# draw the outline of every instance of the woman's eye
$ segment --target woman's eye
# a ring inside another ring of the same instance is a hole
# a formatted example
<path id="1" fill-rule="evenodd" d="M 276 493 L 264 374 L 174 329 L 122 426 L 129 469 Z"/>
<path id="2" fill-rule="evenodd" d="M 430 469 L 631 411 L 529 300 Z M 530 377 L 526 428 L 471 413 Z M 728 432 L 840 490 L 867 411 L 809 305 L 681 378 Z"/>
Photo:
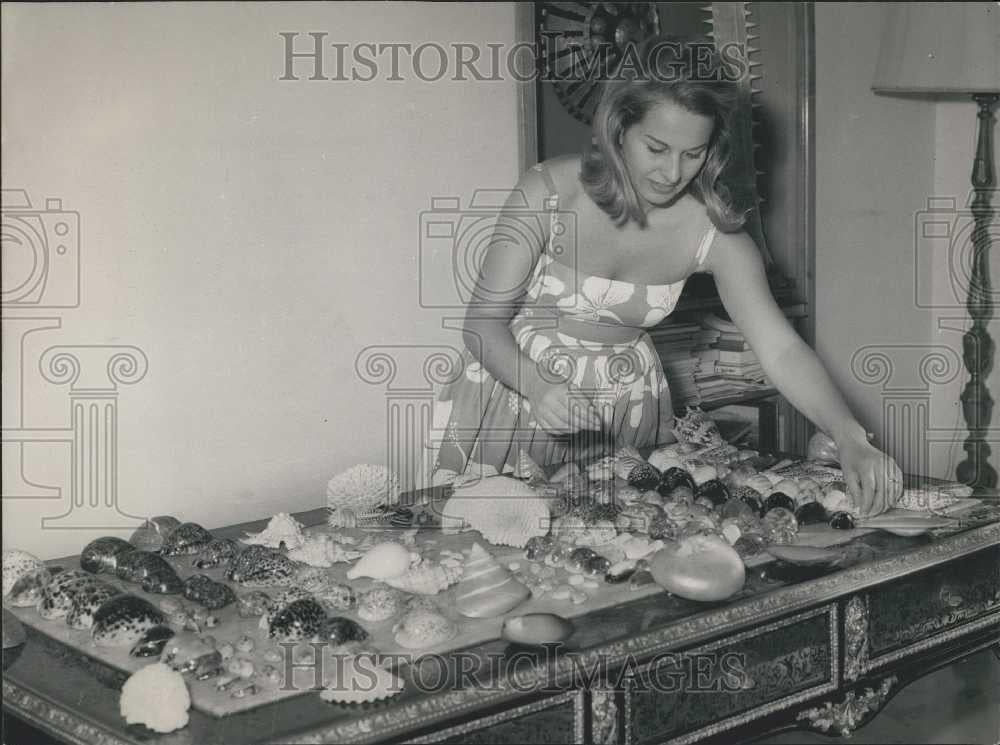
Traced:
<path id="1" fill-rule="evenodd" d="M 702 157 L 704 153 L 700 152 L 696 154 L 694 153 L 687 153 L 687 157 L 690 159 L 696 160 L 701 158 Z"/>

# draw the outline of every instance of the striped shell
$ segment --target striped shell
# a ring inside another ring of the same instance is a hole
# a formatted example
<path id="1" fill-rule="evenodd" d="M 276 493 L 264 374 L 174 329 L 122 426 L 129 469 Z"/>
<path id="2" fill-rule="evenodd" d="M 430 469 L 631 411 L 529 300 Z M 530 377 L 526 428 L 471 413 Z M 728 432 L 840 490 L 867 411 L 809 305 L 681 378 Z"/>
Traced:
<path id="1" fill-rule="evenodd" d="M 549 532 L 551 517 L 547 503 L 536 490 L 520 481 L 504 476 L 483 479 L 475 483 L 455 488 L 451 497 L 442 508 L 441 526 L 444 533 L 453 533 L 468 528 L 479 531 L 486 540 L 494 544 L 523 548 L 532 537 L 545 535 Z"/>
<path id="2" fill-rule="evenodd" d="M 424 595 L 434 595 L 446 589 L 459 581 L 463 572 L 462 566 L 452 567 L 437 565 L 439 566 L 427 566 L 414 568 L 399 576 L 384 580 L 386 584 L 406 592 Z"/>

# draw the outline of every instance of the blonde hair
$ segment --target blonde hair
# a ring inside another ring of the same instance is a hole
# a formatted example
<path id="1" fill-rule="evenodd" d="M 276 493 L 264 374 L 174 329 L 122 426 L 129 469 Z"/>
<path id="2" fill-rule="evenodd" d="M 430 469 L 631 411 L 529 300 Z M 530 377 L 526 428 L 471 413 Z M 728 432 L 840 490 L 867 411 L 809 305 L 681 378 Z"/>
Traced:
<path id="1" fill-rule="evenodd" d="M 670 101 L 691 113 L 713 118 L 714 127 L 704 164 L 689 186 L 691 193 L 705 205 L 708 216 L 716 227 L 724 232 L 734 232 L 744 226 L 749 210 L 739 208 L 722 176 L 732 163 L 737 97 L 736 84 L 726 79 L 719 57 L 710 42 L 658 35 L 627 51 L 615 75 L 605 82 L 601 99 L 594 117 L 592 145 L 583 155 L 580 179 L 586 192 L 619 226 L 632 219 L 645 228 L 646 217 L 630 179 L 622 153 L 621 139 L 629 128 L 641 121 L 652 108 Z M 674 59 L 664 65 L 663 50 L 674 52 Z"/>

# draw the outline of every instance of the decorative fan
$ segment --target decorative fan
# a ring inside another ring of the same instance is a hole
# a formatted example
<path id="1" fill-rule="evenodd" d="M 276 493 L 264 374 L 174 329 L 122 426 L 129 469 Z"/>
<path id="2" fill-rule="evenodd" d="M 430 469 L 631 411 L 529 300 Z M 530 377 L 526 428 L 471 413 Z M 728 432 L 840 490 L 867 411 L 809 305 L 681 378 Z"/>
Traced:
<path id="1" fill-rule="evenodd" d="M 540 4 L 540 40 L 545 58 L 545 80 L 552 83 L 557 97 L 571 115 L 585 124 L 590 124 L 600 98 L 600 79 L 615 71 L 628 44 L 636 44 L 648 37 L 659 33 L 659 19 L 655 3 L 617 3 L 547 2 Z"/>

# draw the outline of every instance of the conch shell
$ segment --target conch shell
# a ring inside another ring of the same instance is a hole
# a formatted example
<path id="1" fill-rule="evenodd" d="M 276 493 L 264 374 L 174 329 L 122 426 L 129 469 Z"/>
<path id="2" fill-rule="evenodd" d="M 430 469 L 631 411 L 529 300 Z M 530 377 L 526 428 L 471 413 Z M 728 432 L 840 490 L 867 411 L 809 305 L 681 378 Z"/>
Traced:
<path id="1" fill-rule="evenodd" d="M 425 595 L 434 595 L 444 590 L 459 581 L 463 571 L 461 567 L 438 566 L 421 566 L 410 570 L 399 576 L 386 579 L 386 584 L 398 589 L 411 593 Z"/>

